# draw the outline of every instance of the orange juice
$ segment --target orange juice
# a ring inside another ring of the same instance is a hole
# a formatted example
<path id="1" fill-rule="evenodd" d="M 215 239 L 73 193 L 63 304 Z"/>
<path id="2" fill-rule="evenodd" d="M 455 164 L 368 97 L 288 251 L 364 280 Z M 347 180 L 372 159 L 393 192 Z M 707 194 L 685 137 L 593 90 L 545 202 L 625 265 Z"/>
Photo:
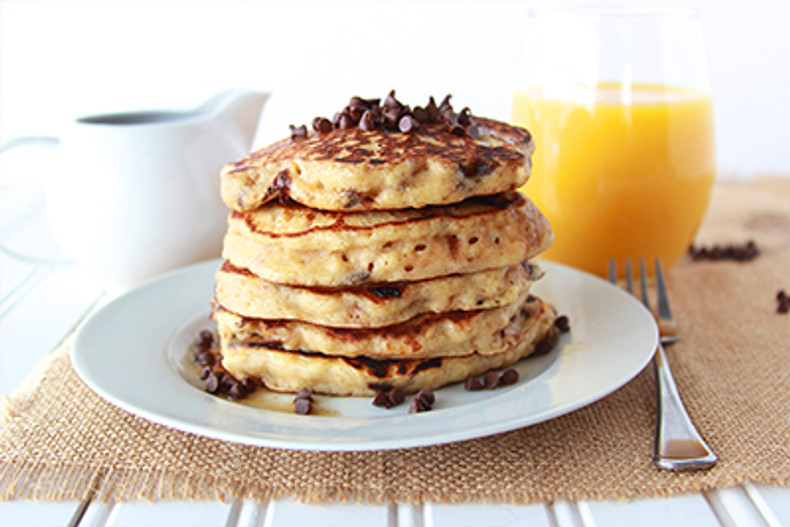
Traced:
<path id="1" fill-rule="evenodd" d="M 609 259 L 661 258 L 666 268 L 675 264 L 689 247 L 705 213 L 714 180 L 715 163 L 712 98 L 708 94 L 688 89 L 655 85 L 632 85 L 627 92 L 617 83 L 600 84 L 588 102 L 546 98 L 535 90 L 525 90 L 514 93 L 512 116 L 514 122 L 529 129 L 536 143 L 531 178 L 521 190 L 531 198 L 551 221 L 556 243 L 544 256 L 600 275 L 605 274 Z"/>

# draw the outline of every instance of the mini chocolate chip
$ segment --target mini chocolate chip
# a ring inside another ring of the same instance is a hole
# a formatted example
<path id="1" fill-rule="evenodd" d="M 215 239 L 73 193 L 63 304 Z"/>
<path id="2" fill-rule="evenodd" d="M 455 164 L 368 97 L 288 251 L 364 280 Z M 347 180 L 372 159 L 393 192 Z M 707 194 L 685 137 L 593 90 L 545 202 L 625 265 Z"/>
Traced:
<path id="1" fill-rule="evenodd" d="M 548 339 L 544 338 L 536 343 L 535 346 L 534 354 L 539 355 L 543 355 L 549 353 L 554 347 L 554 343 Z"/>
<path id="2" fill-rule="evenodd" d="M 247 393 L 251 393 L 255 391 L 258 385 L 258 381 L 252 377 L 248 377 L 241 381 Z"/>
<path id="3" fill-rule="evenodd" d="M 466 380 L 465 385 L 465 389 L 468 391 L 476 391 L 480 390 L 484 388 L 484 384 L 474 375 L 470 375 Z"/>
<path id="4" fill-rule="evenodd" d="M 720 260 L 731 260 L 743 262 L 752 260 L 759 255 L 759 250 L 756 244 L 752 239 L 741 245 L 732 244 L 724 246 L 715 245 L 711 247 L 697 247 L 693 245 L 689 248 L 689 253 L 694 261 L 705 260 L 717 261 Z"/>
<path id="5" fill-rule="evenodd" d="M 209 376 L 212 371 L 211 367 L 209 366 L 205 366 L 201 371 L 198 377 L 200 380 L 204 380 Z"/>
<path id="6" fill-rule="evenodd" d="M 408 413 L 417 413 L 431 410 L 433 406 L 424 399 L 419 397 L 415 397 L 412 401 L 409 408 Z"/>
<path id="7" fill-rule="evenodd" d="M 424 123 L 428 122 L 429 118 L 429 114 L 427 109 L 418 106 L 413 109 L 412 114 L 415 119 L 418 123 Z"/>
<path id="8" fill-rule="evenodd" d="M 494 389 L 498 387 L 500 383 L 500 379 L 499 375 L 495 372 L 489 370 L 484 376 L 483 380 L 484 384 L 487 389 Z"/>
<path id="9" fill-rule="evenodd" d="M 417 397 L 427 402 L 432 405 L 435 401 L 435 396 L 433 392 L 428 389 L 423 389 L 418 392 Z"/>
<path id="10" fill-rule="evenodd" d="M 319 133 L 322 134 L 332 131 L 333 127 L 332 122 L 325 118 L 321 117 L 316 117 L 313 121 L 312 125 L 314 130 Z"/>
<path id="11" fill-rule="evenodd" d="M 355 122 L 359 122 L 363 114 L 366 110 L 366 107 L 362 106 L 347 106 L 347 112 L 350 116 Z"/>
<path id="12" fill-rule="evenodd" d="M 349 106 L 352 107 L 360 107 L 365 108 L 369 106 L 368 102 L 364 99 L 358 96 L 352 96 L 349 102 Z"/>
<path id="13" fill-rule="evenodd" d="M 397 108 L 399 111 L 403 107 L 402 103 L 395 98 L 395 90 L 391 90 L 385 99 L 381 106 L 385 108 Z"/>
<path id="14" fill-rule="evenodd" d="M 372 287 L 368 290 L 380 298 L 399 298 L 401 295 L 401 289 L 397 286 L 375 286 L 377 287 Z"/>
<path id="15" fill-rule="evenodd" d="M 447 94 L 440 104 L 438 109 L 442 112 L 446 112 L 448 109 L 452 111 L 452 106 L 450 102 L 451 97 L 453 96 L 451 94 Z"/>
<path id="16" fill-rule="evenodd" d="M 377 391 L 371 404 L 375 406 L 382 407 L 389 409 L 392 406 L 392 402 L 388 396 L 388 392 L 381 390 Z"/>
<path id="17" fill-rule="evenodd" d="M 519 375 L 517 371 L 513 368 L 509 368 L 502 372 L 499 380 L 500 380 L 501 385 L 510 385 L 514 384 L 518 381 Z"/>
<path id="18" fill-rule="evenodd" d="M 296 398 L 294 401 L 294 409 L 297 414 L 304 415 L 309 414 L 312 408 L 312 403 L 310 399 L 304 398 Z"/>
<path id="19" fill-rule="evenodd" d="M 422 393 L 426 390 L 421 390 L 418 394 L 414 396 L 409 407 L 409 413 L 412 414 L 416 412 L 426 412 L 432 408 L 433 408 L 433 401 L 430 397 L 433 397 L 433 392 L 427 391 L 432 395 L 429 397 Z"/>
<path id="20" fill-rule="evenodd" d="M 461 136 L 465 135 L 465 131 L 464 127 L 457 123 L 453 123 L 449 125 L 449 129 L 450 133 L 457 136 Z"/>
<path id="21" fill-rule="evenodd" d="M 405 394 L 401 389 L 396 387 L 389 391 L 387 395 L 389 399 L 393 406 L 396 406 L 404 402 L 405 398 Z"/>
<path id="22" fill-rule="evenodd" d="M 201 349 L 195 352 L 195 361 L 197 364 L 209 366 L 214 364 L 214 355 L 210 351 Z"/>
<path id="23" fill-rule="evenodd" d="M 472 124 L 467 127 L 466 131 L 468 136 L 475 140 L 479 139 L 480 135 L 480 130 L 478 126 L 474 124 Z"/>
<path id="24" fill-rule="evenodd" d="M 220 388 L 220 375 L 216 372 L 211 372 L 205 379 L 204 387 L 207 392 L 214 394 L 218 392 Z"/>
<path id="25" fill-rule="evenodd" d="M 784 314 L 790 312 L 790 298 L 785 291 L 782 289 L 776 293 L 776 299 L 778 303 L 777 308 L 777 313 Z"/>
<path id="26" fill-rule="evenodd" d="M 203 346 L 210 347 L 214 342 L 214 336 L 212 332 L 205 329 L 200 331 L 198 345 Z"/>
<path id="27" fill-rule="evenodd" d="M 312 393 L 308 388 L 304 387 L 296 394 L 295 398 L 298 399 L 309 399 L 307 400 L 313 401 Z"/>
<path id="28" fill-rule="evenodd" d="M 220 386 L 221 390 L 225 392 L 229 391 L 234 384 L 238 382 L 232 375 L 228 374 L 222 374 L 220 378 Z"/>
<path id="29" fill-rule="evenodd" d="M 307 129 L 305 125 L 303 125 L 296 127 L 293 125 L 289 125 L 291 132 L 291 140 L 299 140 L 307 138 Z"/>
<path id="30" fill-rule="evenodd" d="M 400 118 L 398 122 L 398 127 L 400 131 L 404 133 L 408 133 L 412 131 L 420 125 L 412 116 L 407 114 Z"/>
<path id="31" fill-rule="evenodd" d="M 425 109 L 427 113 L 429 122 L 435 122 L 439 120 L 441 114 L 437 105 L 436 104 L 433 96 L 429 97 L 429 102 Z"/>
<path id="32" fill-rule="evenodd" d="M 391 107 L 385 107 L 381 112 L 382 117 L 385 123 L 389 126 L 393 126 L 397 124 L 400 116 L 401 116 L 401 111 L 399 108 Z"/>
<path id="33" fill-rule="evenodd" d="M 375 130 L 376 126 L 374 120 L 372 112 L 369 110 L 365 110 L 360 119 L 359 124 L 359 128 L 364 131 L 371 131 Z"/>
<path id="34" fill-rule="evenodd" d="M 339 116 L 337 127 L 339 129 L 349 129 L 354 128 L 355 124 L 351 116 L 346 113 L 344 113 Z"/>
<path id="35" fill-rule="evenodd" d="M 555 319 L 554 324 L 557 329 L 561 332 L 565 333 L 570 330 L 569 318 L 565 315 L 560 315 Z"/>
<path id="36" fill-rule="evenodd" d="M 229 396 L 234 399 L 242 399 L 248 395 L 247 391 L 241 382 L 237 381 L 233 383 L 228 391 Z"/>
<path id="37" fill-rule="evenodd" d="M 470 108 L 466 107 L 458 114 L 458 123 L 463 126 L 467 126 L 471 124 L 470 113 Z"/>

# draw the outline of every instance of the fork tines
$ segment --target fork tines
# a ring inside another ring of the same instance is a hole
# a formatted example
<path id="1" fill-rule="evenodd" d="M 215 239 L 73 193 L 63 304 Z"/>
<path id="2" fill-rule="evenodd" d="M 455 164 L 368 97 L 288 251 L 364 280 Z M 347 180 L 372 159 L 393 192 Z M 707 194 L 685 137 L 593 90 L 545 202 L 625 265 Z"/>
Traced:
<path id="1" fill-rule="evenodd" d="M 663 345 L 677 341 L 677 328 L 669 304 L 665 277 L 660 259 L 656 258 L 654 263 L 656 290 L 656 312 Z M 652 311 L 649 300 L 648 283 L 645 260 L 640 258 L 639 265 L 640 295 L 643 304 Z M 634 275 L 630 259 L 625 259 L 625 287 L 629 293 L 634 294 Z M 616 263 L 613 258 L 609 263 L 609 282 L 618 283 L 618 277 Z"/>

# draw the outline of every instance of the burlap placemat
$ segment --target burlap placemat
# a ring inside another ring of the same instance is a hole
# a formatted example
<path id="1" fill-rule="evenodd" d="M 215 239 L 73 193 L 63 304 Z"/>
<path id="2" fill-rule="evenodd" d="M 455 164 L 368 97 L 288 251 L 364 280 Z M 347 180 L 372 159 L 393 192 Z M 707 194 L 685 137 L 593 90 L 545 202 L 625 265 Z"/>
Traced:
<path id="1" fill-rule="evenodd" d="M 689 412 L 721 460 L 716 467 L 704 473 L 670 473 L 656 470 L 650 462 L 654 417 L 654 384 L 651 367 L 607 398 L 558 419 L 500 435 L 452 444 L 398 451 L 322 453 L 279 450 L 233 444 L 172 430 L 136 417 L 110 405 L 86 388 L 71 369 L 66 345 L 55 351 L 16 394 L 5 400 L 0 420 L 0 495 L 1 499 L 32 498 L 48 500 L 83 499 L 95 490 L 97 499 L 212 499 L 293 497 L 302 500 L 467 502 L 477 500 L 515 503 L 666 496 L 747 482 L 790 483 L 790 314 L 776 314 L 776 293 L 779 288 L 790 290 L 790 179 L 760 179 L 749 184 L 719 184 L 699 242 L 738 243 L 754 239 L 763 252 L 754 262 L 683 262 L 670 273 L 669 284 L 683 339 L 667 352 Z"/>

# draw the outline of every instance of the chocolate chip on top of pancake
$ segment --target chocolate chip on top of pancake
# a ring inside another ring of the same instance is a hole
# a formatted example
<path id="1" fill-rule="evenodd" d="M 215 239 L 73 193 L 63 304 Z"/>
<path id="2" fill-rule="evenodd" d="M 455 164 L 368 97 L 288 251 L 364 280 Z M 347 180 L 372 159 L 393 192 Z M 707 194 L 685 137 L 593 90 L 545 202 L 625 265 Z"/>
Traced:
<path id="1" fill-rule="evenodd" d="M 412 208 L 457 203 L 471 197 L 495 194 L 520 187 L 529 177 L 530 157 L 535 145 L 528 131 L 505 123 L 472 115 L 466 107 L 459 114 L 453 110 L 448 97 L 437 107 L 432 97 L 425 107 L 410 108 L 395 99 L 393 90 L 383 102 L 356 97 L 332 119 L 315 118 L 311 132 L 304 126 L 292 129 L 291 137 L 252 153 L 239 161 L 225 166 L 221 174 L 221 196 L 229 207 L 238 211 L 253 210 L 274 199 L 289 199 L 312 208 L 339 211 L 356 211 Z"/>

